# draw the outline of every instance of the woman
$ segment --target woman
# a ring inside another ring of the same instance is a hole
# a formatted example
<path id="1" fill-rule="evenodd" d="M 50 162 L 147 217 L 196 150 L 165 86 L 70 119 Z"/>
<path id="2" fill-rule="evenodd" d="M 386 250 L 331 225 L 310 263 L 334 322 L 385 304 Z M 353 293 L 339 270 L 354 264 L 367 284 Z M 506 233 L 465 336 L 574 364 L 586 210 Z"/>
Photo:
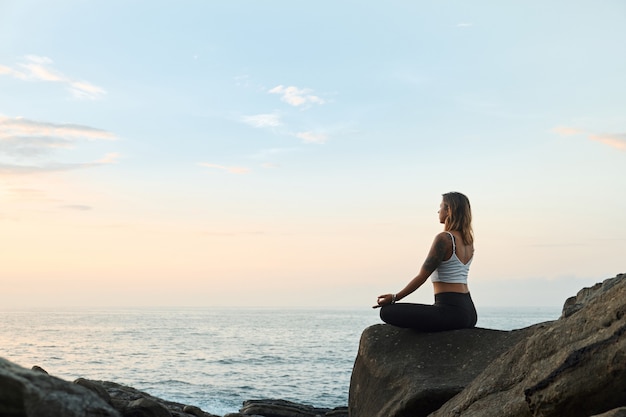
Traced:
<path id="1" fill-rule="evenodd" d="M 474 253 L 470 203 L 466 196 L 457 192 L 444 193 L 439 212 L 439 222 L 444 224 L 444 232 L 439 233 L 435 238 L 429 253 L 417 276 L 412 279 L 399 293 L 380 295 L 374 308 L 381 307 L 380 316 L 384 322 L 397 326 L 428 332 L 467 328 L 473 328 L 477 321 L 477 314 L 467 286 L 468 272 Z M 396 303 L 416 290 L 432 275 L 435 303 L 431 305 L 404 303 Z"/>

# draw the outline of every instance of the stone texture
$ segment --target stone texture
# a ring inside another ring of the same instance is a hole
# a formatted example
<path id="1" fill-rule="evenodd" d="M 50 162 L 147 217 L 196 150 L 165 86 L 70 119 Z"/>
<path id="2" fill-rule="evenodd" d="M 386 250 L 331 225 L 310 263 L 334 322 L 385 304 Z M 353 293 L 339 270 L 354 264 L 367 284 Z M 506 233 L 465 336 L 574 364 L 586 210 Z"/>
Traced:
<path id="1" fill-rule="evenodd" d="M 36 370 L 30 370 L 23 368 L 0 357 L 0 416 L 7 417 L 120 417 L 120 414 L 96 394 L 83 387 L 49 375 L 40 368 Z"/>
<path id="2" fill-rule="evenodd" d="M 626 417 L 626 407 L 619 407 L 621 408 L 614 409 L 604 413 L 593 416 L 591 417 Z"/>
<path id="3" fill-rule="evenodd" d="M 172 415 L 166 407 L 154 400 L 146 398 L 140 398 L 126 404 L 122 411 L 123 417 L 172 417 Z"/>
<path id="4" fill-rule="evenodd" d="M 494 360 L 504 352 L 529 335 L 533 330 L 500 331 L 476 328 L 434 333 L 421 333 L 384 324 L 370 326 L 363 332 L 351 379 L 349 398 L 350 417 L 395 417 L 406 416 L 417 417 L 426 416 L 460 392 Z"/>
<path id="5" fill-rule="evenodd" d="M 531 335 L 495 361 L 462 392 L 430 416 L 432 417 L 449 417 L 453 416 L 476 417 L 506 416 L 513 417 L 586 417 L 603 413 L 626 405 L 626 276 L 622 274 L 593 287 L 581 290 L 578 295 L 566 301 L 561 319 L 538 326 Z"/>
<path id="6" fill-rule="evenodd" d="M 278 399 L 265 399 L 261 400 L 253 400 L 245 401 L 240 411 L 240 415 L 248 417 L 252 416 L 273 417 L 348 417 L 347 408 L 341 407 L 333 409 L 319 408 Z"/>
<path id="7" fill-rule="evenodd" d="M 111 398 L 111 402 L 116 409 L 125 417 L 220 417 L 203 411 L 198 407 L 165 400 L 159 398 L 131 387 L 108 381 L 97 381 L 89 380 L 90 383 L 101 386 Z"/>

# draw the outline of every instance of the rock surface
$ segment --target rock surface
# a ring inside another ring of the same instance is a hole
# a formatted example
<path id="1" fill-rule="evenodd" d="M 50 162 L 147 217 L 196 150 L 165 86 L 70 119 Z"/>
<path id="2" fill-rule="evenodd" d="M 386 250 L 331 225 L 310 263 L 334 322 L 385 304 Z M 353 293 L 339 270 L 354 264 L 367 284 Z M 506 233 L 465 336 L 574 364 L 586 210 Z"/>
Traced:
<path id="1" fill-rule="evenodd" d="M 622 274 L 589 288 L 585 288 L 565 302 L 561 319 L 510 332 L 498 332 L 481 329 L 473 329 L 436 333 L 419 333 L 386 325 L 371 326 L 363 333 L 351 380 L 349 407 L 351 417 L 451 417 L 455 416 L 474 417 L 506 416 L 511 417 L 588 417 L 592 416 L 615 417 L 626 413 L 626 276 Z"/>
<path id="2" fill-rule="evenodd" d="M 466 416 L 477 417 L 490 417 L 496 415 L 516 417 L 586 417 L 603 413 L 626 405 L 626 275 L 622 274 L 593 287 L 581 290 L 578 295 L 567 300 L 560 320 L 541 325 L 532 334 L 494 362 L 461 393 L 432 415 L 432 417 Z"/>
<path id="3" fill-rule="evenodd" d="M 71 383 L 49 375 L 39 367 L 36 371 L 23 368 L 0 357 L 0 416 L 9 417 L 120 417 L 119 413 L 105 401 L 93 392 L 79 385 Z"/>
<path id="4" fill-rule="evenodd" d="M 30 371 L 0 357 L 0 417 L 220 417 L 203 411 L 198 407 L 160 399 L 137 389 L 112 382 L 91 380 L 80 378 L 71 383 L 49 375 L 42 367 L 35 366 Z M 348 407 L 339 407 L 334 409 L 318 408 L 282 400 L 251 400 L 244 402 L 240 413 L 230 413 L 227 417 L 348 417 Z"/>
<path id="5" fill-rule="evenodd" d="M 282 400 L 250 400 L 244 402 L 239 415 L 247 416 L 280 417 L 348 417 L 347 407 L 341 407 L 333 409 L 317 408 L 288 401 Z"/>
<path id="6" fill-rule="evenodd" d="M 357 417 L 426 416 L 440 407 L 451 398 L 460 392 L 496 358 L 528 335 L 532 328 L 516 331 L 501 331 L 476 328 L 435 333 L 421 333 L 384 324 L 370 326 L 363 332 L 351 379 L 349 398 L 350 416 Z"/>

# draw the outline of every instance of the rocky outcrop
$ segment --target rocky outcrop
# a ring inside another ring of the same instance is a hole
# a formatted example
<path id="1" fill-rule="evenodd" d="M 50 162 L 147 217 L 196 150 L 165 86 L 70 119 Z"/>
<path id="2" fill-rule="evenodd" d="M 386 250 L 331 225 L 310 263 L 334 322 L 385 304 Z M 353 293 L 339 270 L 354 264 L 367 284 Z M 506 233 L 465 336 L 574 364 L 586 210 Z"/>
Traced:
<path id="1" fill-rule="evenodd" d="M 562 317 L 556 321 L 542 326 L 491 365 L 460 394 L 432 415 L 433 417 L 468 416 L 477 417 L 499 415 L 515 417 L 586 417 L 603 413 L 626 405 L 626 275 L 621 274 L 593 287 L 581 290 L 578 295 L 566 301 Z"/>
<path id="2" fill-rule="evenodd" d="M 49 375 L 42 367 L 35 366 L 30 371 L 0 357 L 0 417 L 219 417 L 202 410 L 198 407 L 160 399 L 137 389 L 112 382 L 91 380 L 80 378 L 71 383 Z M 282 400 L 252 400 L 244 402 L 240 412 L 228 414 L 227 417 L 348 417 L 348 407 L 340 407 L 333 409 L 319 408 Z"/>
<path id="3" fill-rule="evenodd" d="M 239 413 L 229 414 L 223 417 L 248 417 L 252 416 L 275 417 L 348 417 L 348 412 L 347 407 L 340 407 L 332 409 L 319 408 L 278 399 L 276 400 L 267 399 L 265 400 L 249 400 L 244 402 L 242 408 Z"/>
<path id="4" fill-rule="evenodd" d="M 357 417 L 425 416 L 441 407 L 448 400 L 460 392 L 494 360 L 529 334 L 532 328 L 516 331 L 503 331 L 484 329 L 467 329 L 436 333 L 421 333 L 384 324 L 370 326 L 363 332 L 351 379 L 349 402 L 350 416 Z"/>
<path id="5" fill-rule="evenodd" d="M 622 274 L 580 292 L 566 301 L 561 319 L 498 335 L 484 329 L 476 329 L 428 334 L 419 334 L 385 325 L 369 327 L 363 334 L 353 373 L 350 390 L 350 417 L 388 417 L 423 416 L 431 408 L 430 417 L 491 417 L 496 416 L 519 417 L 585 417 L 594 416 L 613 417 L 625 415 L 626 404 L 626 275 Z M 450 395 L 456 389 L 458 394 L 447 401 L 444 394 Z"/>
<path id="6" fill-rule="evenodd" d="M 49 375 L 40 368 L 35 370 L 30 370 L 23 368 L 0 357 L 0 416 L 13 417 L 120 417 L 119 413 L 107 402 L 91 391 L 79 385 L 70 383 Z"/>

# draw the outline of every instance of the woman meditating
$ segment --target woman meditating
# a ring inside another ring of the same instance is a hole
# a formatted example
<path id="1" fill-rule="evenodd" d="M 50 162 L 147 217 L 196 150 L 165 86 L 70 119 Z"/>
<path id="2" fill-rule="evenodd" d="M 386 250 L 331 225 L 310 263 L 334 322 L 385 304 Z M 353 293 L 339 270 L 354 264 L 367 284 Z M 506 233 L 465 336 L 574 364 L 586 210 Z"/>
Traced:
<path id="1" fill-rule="evenodd" d="M 436 235 L 428 255 L 418 274 L 398 293 L 380 295 L 374 308 L 381 307 L 380 316 L 383 321 L 392 325 L 427 332 L 441 331 L 474 327 L 477 321 L 477 314 L 467 284 L 468 273 L 474 252 L 470 202 L 466 196 L 457 192 L 444 193 L 439 212 L 439 222 L 444 224 L 444 231 Z M 396 303 L 417 290 L 430 276 L 433 284 L 435 303 L 431 305 L 406 303 Z"/>

